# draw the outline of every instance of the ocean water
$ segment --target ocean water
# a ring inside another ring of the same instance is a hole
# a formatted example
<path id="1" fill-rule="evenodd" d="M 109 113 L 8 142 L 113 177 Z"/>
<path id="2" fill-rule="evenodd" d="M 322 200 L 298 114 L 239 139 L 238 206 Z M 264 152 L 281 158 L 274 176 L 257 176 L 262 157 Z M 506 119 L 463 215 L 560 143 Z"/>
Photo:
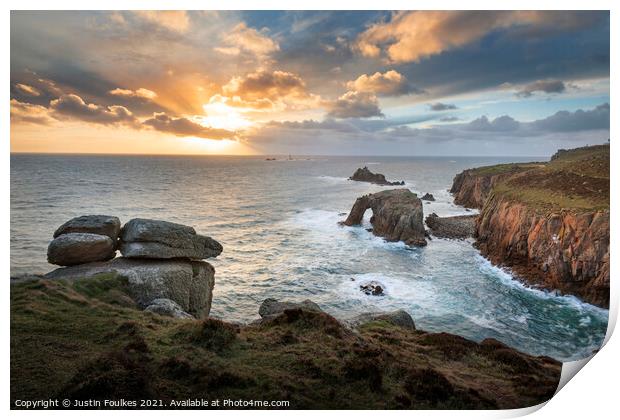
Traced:
<path id="1" fill-rule="evenodd" d="M 55 268 L 46 262 L 46 248 L 56 227 L 72 217 L 84 214 L 105 214 L 118 216 L 123 223 L 134 217 L 162 219 L 194 226 L 198 232 L 212 236 L 224 245 L 224 253 L 210 261 L 217 270 L 211 316 L 244 323 L 256 319 L 259 305 L 266 298 L 298 300 L 311 299 L 334 316 L 344 318 L 368 311 L 407 310 L 422 330 L 451 332 L 478 341 L 490 336 L 530 354 L 543 354 L 562 360 L 575 360 L 589 355 L 601 345 L 606 332 L 608 312 L 570 297 L 525 287 L 506 271 L 493 266 L 472 247 L 472 242 L 433 238 L 425 248 L 410 248 L 401 243 L 388 243 L 366 231 L 371 211 L 367 212 L 363 227 L 338 226 L 358 196 L 387 188 L 346 180 L 356 168 L 367 165 L 372 171 L 383 173 L 390 180 L 405 180 L 406 187 L 417 193 L 431 192 L 438 201 L 424 205 L 424 214 L 434 212 L 442 216 L 472 213 L 453 204 L 448 190 L 455 174 L 466 168 L 497 163 L 532 159 L 499 158 L 347 157 L 314 157 L 268 161 L 258 157 L 73 156 L 67 155 L 11 155 L 11 274 L 43 273 Z M 367 296 L 358 289 L 361 282 L 376 280 L 385 285 L 385 296 Z"/>

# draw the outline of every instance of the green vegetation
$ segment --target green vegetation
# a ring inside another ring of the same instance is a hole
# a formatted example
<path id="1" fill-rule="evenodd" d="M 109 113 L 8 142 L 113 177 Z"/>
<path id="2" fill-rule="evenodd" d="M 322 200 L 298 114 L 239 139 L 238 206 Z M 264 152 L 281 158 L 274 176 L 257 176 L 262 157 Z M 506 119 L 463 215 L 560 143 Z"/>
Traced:
<path id="1" fill-rule="evenodd" d="M 560 364 L 548 358 L 526 356 L 492 340 L 478 344 L 453 335 L 406 330 L 384 321 L 371 322 L 361 327 L 359 333 L 354 333 L 327 314 L 302 310 L 289 310 L 269 322 L 242 327 L 217 320 L 179 320 L 142 312 L 125 293 L 126 279 L 112 274 L 74 282 L 33 281 L 11 285 L 11 399 L 18 399 L 161 399 L 165 402 L 190 398 L 262 400 L 288 400 L 291 408 L 500 408 L 531 406 L 552 397 L 559 379 Z"/>
<path id="2" fill-rule="evenodd" d="M 548 163 L 542 164 L 536 163 L 515 165 L 520 170 L 515 170 L 513 174 L 498 181 L 493 190 L 496 193 L 527 204 L 541 212 L 558 211 L 564 209 L 580 211 L 609 210 L 610 185 L 609 166 L 610 159 L 609 145 L 599 145 L 563 151 L 558 152 Z M 496 167 L 487 167 L 475 169 L 483 171 L 492 171 L 488 168 L 506 167 L 498 164 Z"/>
<path id="3" fill-rule="evenodd" d="M 472 174 L 477 175 L 484 176 L 488 176 L 520 172 L 526 170 L 539 168 L 544 165 L 544 163 L 536 162 L 532 162 L 530 163 L 514 163 L 500 164 L 475 168 L 471 170 Z"/>

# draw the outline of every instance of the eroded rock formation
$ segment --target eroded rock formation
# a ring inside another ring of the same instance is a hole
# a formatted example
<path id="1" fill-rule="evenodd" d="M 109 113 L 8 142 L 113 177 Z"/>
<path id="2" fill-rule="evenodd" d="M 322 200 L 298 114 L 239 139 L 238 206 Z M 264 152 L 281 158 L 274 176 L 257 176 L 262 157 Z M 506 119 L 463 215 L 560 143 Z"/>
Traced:
<path id="1" fill-rule="evenodd" d="M 92 262 L 109 260 L 115 256 L 115 245 L 111 238 L 105 235 L 89 233 L 66 233 L 58 236 L 50 242 L 47 252 L 47 259 L 49 263 L 58 265 L 69 266 Z"/>
<path id="2" fill-rule="evenodd" d="M 378 173 L 376 174 L 372 172 L 366 167 L 362 168 L 358 168 L 350 178 L 349 176 L 349 180 L 373 183 L 373 184 L 393 186 L 400 185 L 404 185 L 404 181 L 395 181 L 393 182 L 387 181 L 384 175 Z"/>
<path id="3" fill-rule="evenodd" d="M 446 217 L 439 217 L 436 213 L 432 213 L 426 217 L 425 222 L 433 235 L 439 238 L 459 239 L 463 239 L 474 236 L 476 231 L 476 215 L 466 215 Z"/>
<path id="4" fill-rule="evenodd" d="M 407 245 L 422 246 L 426 245 L 422 203 L 416 194 L 407 189 L 394 189 L 366 195 L 358 198 L 352 208 L 347 218 L 342 224 L 349 226 L 361 224 L 366 209 L 371 209 L 373 213 L 370 221 L 373 226 L 373 233 L 384 238 L 389 241 L 404 241 Z"/>

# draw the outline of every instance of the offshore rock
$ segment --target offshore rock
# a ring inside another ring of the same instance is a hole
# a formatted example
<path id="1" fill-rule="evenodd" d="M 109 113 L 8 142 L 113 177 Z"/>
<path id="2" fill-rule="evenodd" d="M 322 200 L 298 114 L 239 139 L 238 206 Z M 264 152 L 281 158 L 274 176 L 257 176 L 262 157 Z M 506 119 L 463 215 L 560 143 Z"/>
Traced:
<path id="1" fill-rule="evenodd" d="M 376 174 L 372 172 L 366 167 L 362 168 L 358 168 L 350 178 L 349 176 L 349 180 L 364 182 L 367 182 L 380 185 L 404 185 L 404 181 L 397 181 L 393 182 L 387 181 L 384 175 L 378 173 Z"/>
<path id="2" fill-rule="evenodd" d="M 439 238 L 462 239 L 474 237 L 476 230 L 475 222 L 476 222 L 477 215 L 466 215 L 446 217 L 439 217 L 436 213 L 432 213 L 424 220 L 433 235 Z"/>
<path id="3" fill-rule="evenodd" d="M 361 224 L 364 214 L 368 208 L 372 209 L 373 215 L 370 220 L 373 227 L 373 233 L 393 242 L 402 241 L 407 245 L 420 246 L 426 246 L 422 201 L 408 189 L 394 189 L 366 195 L 357 199 L 343 225 L 351 226 Z"/>

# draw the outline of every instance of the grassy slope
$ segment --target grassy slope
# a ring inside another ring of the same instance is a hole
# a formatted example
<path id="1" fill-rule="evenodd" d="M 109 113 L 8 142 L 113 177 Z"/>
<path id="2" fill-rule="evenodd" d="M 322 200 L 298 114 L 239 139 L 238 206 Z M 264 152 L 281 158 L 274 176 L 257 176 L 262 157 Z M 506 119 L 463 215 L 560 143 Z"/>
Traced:
<path id="1" fill-rule="evenodd" d="M 563 209 L 569 209 L 578 211 L 609 210 L 610 182 L 609 171 L 610 153 L 608 144 L 604 145 L 586 147 L 559 152 L 554 159 L 546 163 L 505 164 L 478 168 L 474 170 L 474 174 L 489 175 L 511 172 L 516 173 L 496 184 L 494 192 L 530 205 L 541 212 L 557 211 Z"/>
<path id="2" fill-rule="evenodd" d="M 551 398 L 559 379 L 560 364 L 549 359 L 526 356 L 491 340 L 480 345 L 453 335 L 408 331 L 384 322 L 365 324 L 358 335 L 347 329 L 327 314 L 290 310 L 267 324 L 240 327 L 215 320 L 178 320 L 141 312 L 124 292 L 126 280 L 111 274 L 72 283 L 37 281 L 11 285 L 11 399 L 77 398 L 172 399 L 201 398 L 211 399 L 222 398 L 254 400 L 289 400 L 292 408 L 485 408 L 530 406 Z"/>

